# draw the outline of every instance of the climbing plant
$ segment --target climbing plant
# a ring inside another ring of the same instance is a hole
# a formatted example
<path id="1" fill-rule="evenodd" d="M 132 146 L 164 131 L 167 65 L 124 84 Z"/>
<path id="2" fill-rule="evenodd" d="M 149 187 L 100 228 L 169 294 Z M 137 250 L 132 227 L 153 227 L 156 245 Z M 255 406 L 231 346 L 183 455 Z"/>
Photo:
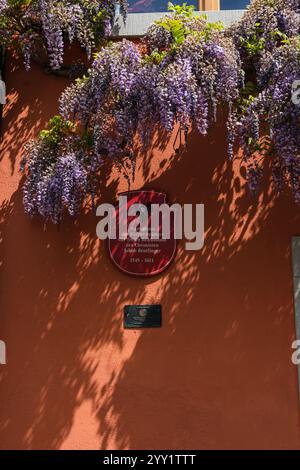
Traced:
<path id="1" fill-rule="evenodd" d="M 225 32 L 232 37 L 241 56 L 245 72 L 251 79 L 241 91 L 239 99 L 236 104 L 232 119 L 230 133 L 243 150 L 243 155 L 247 170 L 249 186 L 252 193 L 258 194 L 265 161 L 271 161 L 273 181 L 279 191 L 287 187 L 291 188 L 296 201 L 300 204 L 300 147 L 299 130 L 300 106 L 293 98 L 293 88 L 300 75 L 300 43 L 299 39 L 300 27 L 300 0 L 254 0 L 240 21 Z"/>
<path id="2" fill-rule="evenodd" d="M 45 52 L 48 56 L 50 67 L 55 70 L 59 69 L 63 62 L 65 44 L 77 40 L 86 51 L 88 56 L 91 57 L 92 51 L 100 44 L 104 36 L 108 35 L 114 20 L 115 8 L 118 4 L 125 19 L 127 8 L 127 0 L 6 0 L 0 0 L 0 45 L 4 45 L 18 54 L 23 54 L 26 68 L 30 68 L 31 57 L 38 57 Z"/>
<path id="3" fill-rule="evenodd" d="M 65 90 L 60 99 L 60 115 L 51 120 L 47 129 L 26 146 L 23 162 L 26 179 L 24 190 L 25 211 L 30 215 L 39 214 L 58 223 L 66 210 L 72 215 L 77 214 L 88 195 L 93 198 L 97 185 L 97 177 L 105 160 L 110 159 L 126 172 L 128 178 L 134 178 L 135 159 L 134 144 L 139 141 L 144 152 L 148 149 L 156 131 L 161 130 L 170 135 L 178 125 L 187 138 L 192 128 L 204 136 L 217 117 L 217 107 L 223 107 L 227 112 L 228 152 L 230 159 L 234 156 L 235 145 L 242 148 L 249 186 L 252 193 L 257 193 L 265 161 L 269 160 L 272 167 L 273 179 L 279 191 L 286 187 L 292 189 L 296 201 L 300 203 L 300 152 L 299 127 L 300 107 L 292 97 L 294 83 L 299 77 L 299 1 L 254 0 L 242 19 L 226 31 L 220 23 L 210 23 L 205 16 L 195 16 L 192 7 L 168 5 L 171 12 L 149 27 L 141 45 L 126 40 L 110 44 L 97 54 L 86 76 L 77 80 Z"/>

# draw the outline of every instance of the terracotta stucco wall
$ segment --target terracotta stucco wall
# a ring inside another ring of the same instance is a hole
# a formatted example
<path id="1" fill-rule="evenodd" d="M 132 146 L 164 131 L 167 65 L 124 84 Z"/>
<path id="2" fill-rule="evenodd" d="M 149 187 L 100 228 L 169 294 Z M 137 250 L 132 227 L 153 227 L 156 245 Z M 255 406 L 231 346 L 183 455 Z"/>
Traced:
<path id="1" fill-rule="evenodd" d="M 138 176 L 132 188 L 146 187 L 166 191 L 170 201 L 206 204 L 206 242 L 202 252 L 186 253 L 180 245 L 175 263 L 162 276 L 149 280 L 126 277 L 113 266 L 108 257 L 106 245 L 96 239 L 95 231 L 97 219 L 91 212 L 74 223 L 69 219 L 62 223 L 60 230 L 39 220 L 29 220 L 23 213 L 19 163 L 23 144 L 38 131 L 57 110 L 57 99 L 66 84 L 65 80 L 46 75 L 36 65 L 28 75 L 19 63 L 9 63 L 7 73 L 9 100 L 5 109 L 2 130 L 0 177 L 1 210 L 0 215 L 0 338 L 7 343 L 7 366 L 0 366 L 0 448 L 50 449 L 231 448 L 300 448 L 299 411 L 296 367 L 291 364 L 291 344 L 295 336 L 290 248 L 290 237 L 300 233 L 300 215 L 289 196 L 274 197 L 267 184 L 257 203 L 247 195 L 239 159 L 233 164 L 227 160 L 224 126 L 220 120 L 207 139 L 191 135 L 189 150 L 173 157 L 172 142 L 168 144 L 158 136 L 149 155 L 138 161 Z M 153 302 L 163 304 L 163 329 L 137 332 L 122 330 L 122 312 L 125 304 Z M 113 202 L 117 192 L 128 188 L 119 174 L 103 173 L 101 193 L 103 202 Z"/>

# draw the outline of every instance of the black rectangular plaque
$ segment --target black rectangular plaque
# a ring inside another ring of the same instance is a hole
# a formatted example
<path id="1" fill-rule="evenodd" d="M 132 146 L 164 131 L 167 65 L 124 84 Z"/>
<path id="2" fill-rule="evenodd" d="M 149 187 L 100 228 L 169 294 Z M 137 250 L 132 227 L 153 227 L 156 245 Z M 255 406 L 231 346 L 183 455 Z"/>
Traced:
<path id="1" fill-rule="evenodd" d="M 127 329 L 156 328 L 160 328 L 162 324 L 162 320 L 161 305 L 138 305 L 134 306 L 125 306 L 124 313 L 124 328 Z"/>

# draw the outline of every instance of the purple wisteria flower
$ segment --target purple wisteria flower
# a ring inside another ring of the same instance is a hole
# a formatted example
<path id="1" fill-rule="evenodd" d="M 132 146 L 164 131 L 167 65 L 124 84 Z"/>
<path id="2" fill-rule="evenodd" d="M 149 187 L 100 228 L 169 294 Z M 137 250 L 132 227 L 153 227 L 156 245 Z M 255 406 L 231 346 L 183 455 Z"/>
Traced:
<path id="1" fill-rule="evenodd" d="M 31 56 L 41 54 L 41 48 L 45 48 L 49 58 L 50 67 L 56 71 L 62 66 L 65 46 L 67 41 L 72 42 L 76 39 L 86 51 L 89 59 L 94 48 L 101 44 L 102 39 L 109 35 L 115 18 L 115 9 L 118 5 L 125 20 L 128 7 L 127 0 L 67 0 L 63 1 L 57 0 L 33 0 L 29 2 L 9 2 L 5 0 L 0 0 L 0 45 L 15 47 L 18 43 L 18 48 L 24 52 L 26 68 L 29 68 Z"/>
<path id="2" fill-rule="evenodd" d="M 78 213 L 87 195 L 94 197 L 97 178 L 106 159 L 114 162 L 127 178 L 134 177 L 136 142 L 140 143 L 142 152 L 148 151 L 156 131 L 162 129 L 170 138 L 177 127 L 187 135 L 192 128 L 205 135 L 217 117 L 217 111 L 221 106 L 227 115 L 228 151 L 230 158 L 234 157 L 235 144 L 242 148 L 250 192 L 254 195 L 258 194 L 263 173 L 265 159 L 269 159 L 274 182 L 278 190 L 290 187 L 296 201 L 300 204 L 300 106 L 291 99 L 293 84 L 300 76 L 299 1 L 274 0 L 270 1 L 254 0 L 242 20 L 228 30 L 223 31 L 219 24 L 207 23 L 204 18 L 192 16 L 183 9 L 181 13 L 170 14 L 150 27 L 141 45 L 127 40 L 110 44 L 97 54 L 86 76 L 77 80 L 64 91 L 59 101 L 60 114 L 48 129 L 25 148 L 24 165 L 27 177 L 24 189 L 24 203 L 27 214 L 39 214 L 57 223 L 66 211 L 73 216 Z M 58 67 L 63 53 L 61 38 L 54 27 L 48 35 L 54 55 L 49 54 L 53 67 Z M 77 36 L 77 29 L 67 29 L 70 39 Z"/>
<path id="3" fill-rule="evenodd" d="M 25 151 L 25 166 L 27 177 L 24 190 L 24 202 L 27 213 L 38 213 L 57 223 L 66 207 L 70 214 L 75 214 L 82 200 L 73 190 L 66 190 L 74 185 L 80 196 L 92 191 L 83 183 L 83 170 L 89 175 L 88 184 L 99 172 L 105 158 L 112 159 L 122 171 L 130 165 L 134 176 L 135 160 L 134 144 L 138 138 L 145 150 L 159 126 L 171 135 L 177 124 L 186 134 L 193 126 L 202 134 L 206 134 L 215 117 L 217 106 L 222 104 L 232 106 L 239 93 L 239 88 L 243 82 L 243 72 L 240 66 L 240 59 L 232 41 L 216 29 L 211 30 L 203 19 L 174 15 L 170 17 L 182 21 L 184 32 L 182 43 L 178 44 L 173 36 L 168 48 L 163 50 L 154 49 L 155 28 L 161 30 L 161 23 L 151 27 L 151 42 L 148 35 L 146 41 L 146 50 L 127 40 L 110 44 L 98 53 L 87 75 L 67 88 L 60 98 L 61 120 L 72 120 L 79 129 L 84 129 L 84 142 L 88 133 L 90 144 L 85 150 L 78 140 L 62 134 L 54 146 L 39 138 Z M 70 177 L 64 182 L 61 178 L 63 174 Z"/>

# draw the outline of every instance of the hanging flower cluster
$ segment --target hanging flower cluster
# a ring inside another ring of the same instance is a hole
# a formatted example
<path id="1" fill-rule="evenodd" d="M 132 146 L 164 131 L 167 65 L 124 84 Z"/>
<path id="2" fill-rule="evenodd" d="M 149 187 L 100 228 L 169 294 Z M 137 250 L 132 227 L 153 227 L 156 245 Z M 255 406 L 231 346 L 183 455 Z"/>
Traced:
<path id="1" fill-rule="evenodd" d="M 193 124 L 201 134 L 206 134 L 212 121 L 216 119 L 217 106 L 222 103 L 231 107 L 238 97 L 243 81 L 243 73 L 238 54 L 230 38 L 225 37 L 219 24 L 209 24 L 203 18 L 193 17 L 192 8 L 184 6 L 161 20 L 150 28 L 142 48 L 126 40 L 112 44 L 102 49 L 95 59 L 87 76 L 67 88 L 60 99 L 60 110 L 62 122 L 72 121 L 77 129 L 84 129 L 84 134 L 89 136 L 91 146 L 79 152 L 74 149 L 78 142 L 64 133 L 60 134 L 53 154 L 52 146 L 48 155 L 47 142 L 41 137 L 27 148 L 25 168 L 28 176 L 25 188 L 25 208 L 28 213 L 39 213 L 56 221 L 60 219 L 64 206 L 70 211 L 67 197 L 63 199 L 61 191 L 57 195 L 53 189 L 58 181 L 57 171 L 61 169 L 61 160 L 76 155 L 78 163 L 86 169 L 87 165 L 97 173 L 104 158 L 110 158 L 124 167 L 130 161 L 134 171 L 134 143 L 137 137 L 146 149 L 154 132 L 160 128 L 170 134 L 178 123 L 185 134 Z M 81 179 L 73 180 L 78 192 L 77 203 L 81 203 L 86 191 Z M 165 42 L 161 41 L 161 30 L 166 31 Z M 57 204 L 56 197 L 60 197 L 61 203 Z M 72 199 L 72 211 L 75 206 Z"/>
<path id="2" fill-rule="evenodd" d="M 300 147 L 299 130 L 300 106 L 292 98 L 293 86 L 300 77 L 300 43 L 299 39 L 300 27 L 300 0 L 254 0 L 241 20 L 225 33 L 232 35 L 243 60 L 243 66 L 250 80 L 240 94 L 229 128 L 231 138 L 235 140 L 243 150 L 250 190 L 254 195 L 259 191 L 265 160 L 271 160 L 273 181 L 280 192 L 285 186 L 292 189 L 295 200 L 300 204 Z"/>
<path id="3" fill-rule="evenodd" d="M 297 37 L 271 52 L 264 53 L 259 62 L 257 78 L 257 90 L 253 93 L 251 89 L 246 104 L 240 113 L 235 115 L 233 119 L 233 130 L 238 142 L 243 149 L 245 162 L 248 169 L 248 178 L 251 192 L 258 193 L 260 180 L 263 173 L 263 165 L 266 158 L 271 158 L 273 178 L 279 192 L 286 185 L 292 189 L 296 201 L 300 204 L 300 135 L 299 131 L 300 117 L 300 101 L 296 92 L 293 100 L 293 89 L 300 77 L 300 43 Z"/>
<path id="4" fill-rule="evenodd" d="M 257 194 L 266 158 L 271 162 L 273 178 L 279 191 L 288 186 L 292 190 L 296 201 L 300 203 L 300 139 L 299 135 L 300 107 L 292 97 L 292 91 L 296 81 L 300 79 L 299 1 L 267 0 L 254 0 L 239 23 L 224 31 L 220 24 L 206 22 L 206 18 L 194 16 L 191 7 L 169 5 L 172 12 L 150 26 L 141 46 L 126 40 L 110 44 L 98 53 L 87 75 L 67 88 L 60 98 L 60 114 L 39 137 L 28 145 L 25 153 L 24 166 L 27 177 L 24 198 L 25 210 L 30 214 L 40 214 L 58 223 L 66 209 L 72 215 L 77 213 L 88 194 L 95 195 L 98 174 L 105 159 L 110 159 L 127 172 L 130 164 L 134 174 L 134 143 L 140 142 L 144 151 L 150 146 L 154 132 L 163 129 L 169 136 L 177 126 L 187 135 L 191 127 L 205 135 L 216 118 L 218 105 L 228 109 L 228 130 L 229 156 L 233 157 L 235 144 L 242 148 L 251 192 Z"/>
<path id="5" fill-rule="evenodd" d="M 63 63 L 64 49 L 66 41 L 71 43 L 76 39 L 86 51 L 90 58 L 92 51 L 109 32 L 114 20 L 115 6 L 120 5 L 124 19 L 127 11 L 127 0 L 0 0 L 0 44 L 10 47 L 15 51 L 23 54 L 26 68 L 30 68 L 30 60 L 32 56 L 38 56 L 43 50 L 47 51 L 50 67 L 54 70 L 59 69 Z"/>
<path id="6" fill-rule="evenodd" d="M 72 216 L 77 215 L 87 194 L 93 194 L 93 182 L 90 175 L 94 172 L 93 164 L 95 166 L 94 156 L 89 154 L 90 149 L 89 138 L 86 132 L 79 137 L 75 125 L 69 121 L 65 121 L 59 116 L 55 116 L 50 120 L 48 129 L 41 132 L 37 140 L 29 142 L 25 147 L 22 165 L 27 166 L 29 170 L 27 179 L 24 185 L 24 202 L 26 213 L 30 215 L 39 214 L 55 223 L 60 223 L 62 213 L 66 210 Z"/>
<path id="7" fill-rule="evenodd" d="M 300 0 L 253 0 L 240 21 L 236 22 L 233 26 L 227 29 L 226 34 L 232 37 L 246 64 L 255 61 L 255 58 L 266 51 L 271 51 L 275 48 L 281 45 L 284 40 L 294 37 L 300 33 Z"/>

